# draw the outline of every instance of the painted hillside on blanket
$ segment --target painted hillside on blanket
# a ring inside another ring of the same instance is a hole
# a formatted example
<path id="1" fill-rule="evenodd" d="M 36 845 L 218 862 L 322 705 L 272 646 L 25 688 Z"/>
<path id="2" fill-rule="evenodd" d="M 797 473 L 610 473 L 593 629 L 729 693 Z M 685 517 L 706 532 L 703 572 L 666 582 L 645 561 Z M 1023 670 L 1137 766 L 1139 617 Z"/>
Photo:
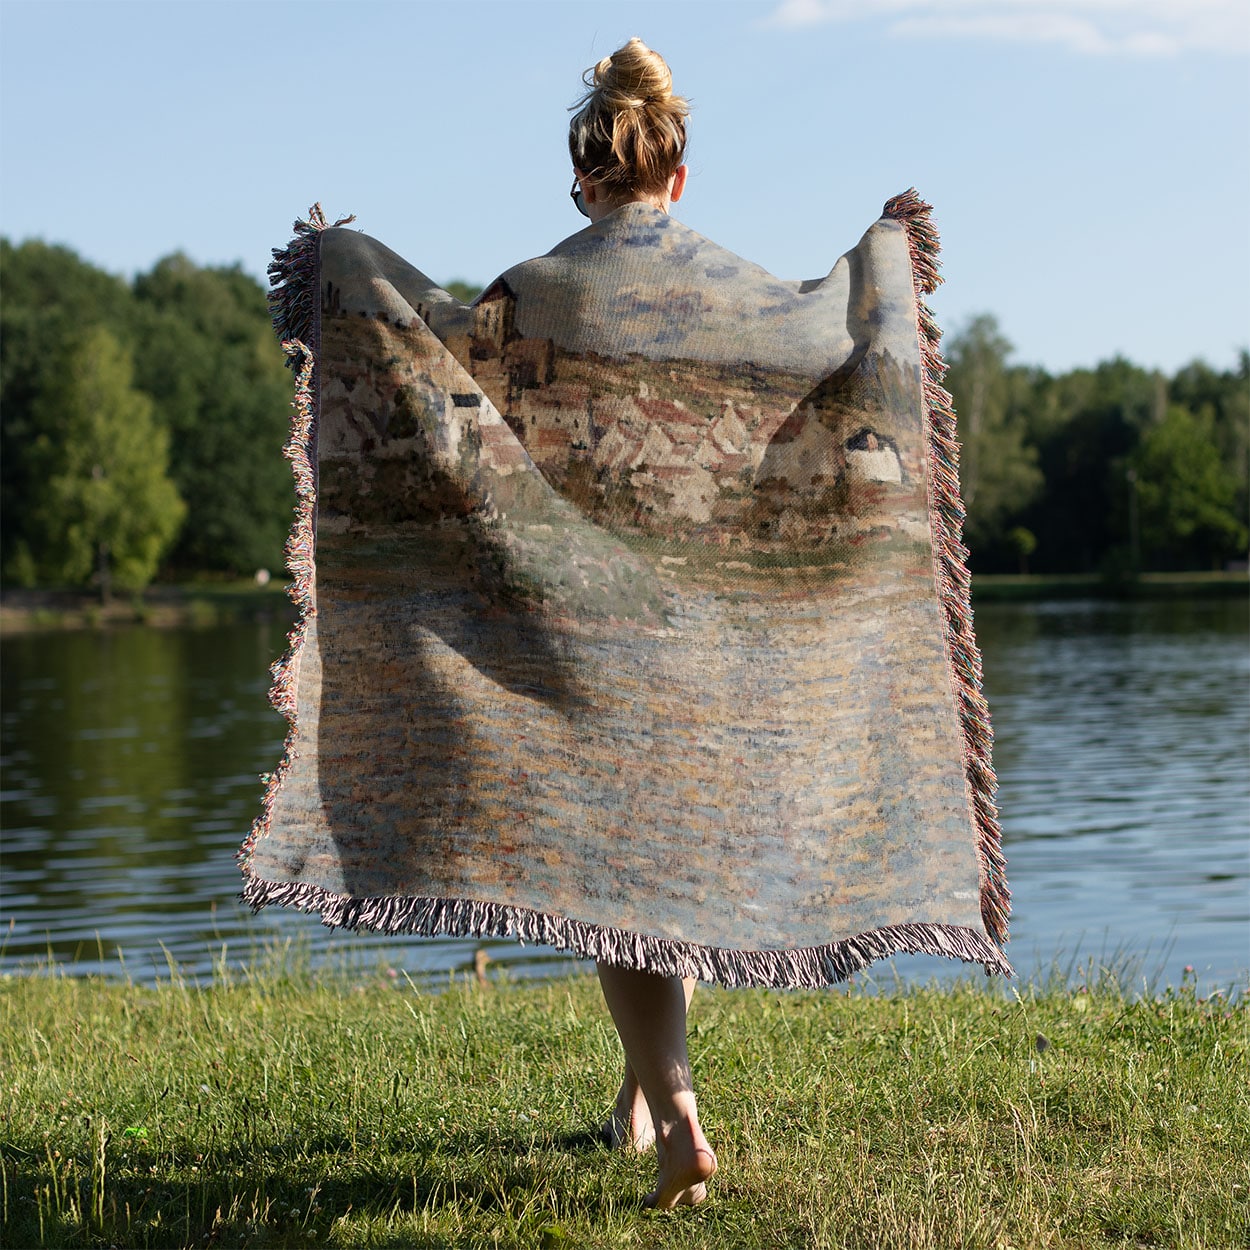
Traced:
<path id="1" fill-rule="evenodd" d="M 551 338 L 525 339 L 515 332 L 515 295 L 499 280 L 471 307 L 471 333 L 450 336 L 444 344 L 493 405 L 544 479 L 578 509 L 640 551 L 648 535 L 663 536 L 670 572 L 676 559 L 704 575 L 730 564 L 729 582 L 741 582 L 747 569 L 794 567 L 833 578 L 854 564 L 859 572 L 910 569 L 929 577 L 926 471 L 918 365 L 904 366 L 889 354 L 868 353 L 853 369 L 815 385 L 795 372 L 684 359 L 624 359 L 560 349 Z M 326 376 L 333 379 L 323 396 L 321 436 L 321 515 L 402 523 L 395 501 L 410 498 L 417 508 L 409 519 L 428 519 L 437 494 L 418 488 L 422 379 L 372 365 L 377 359 L 420 361 L 422 330 L 328 306 L 323 313 Z M 445 420 L 454 426 L 457 405 L 476 414 L 478 396 L 449 390 Z"/>

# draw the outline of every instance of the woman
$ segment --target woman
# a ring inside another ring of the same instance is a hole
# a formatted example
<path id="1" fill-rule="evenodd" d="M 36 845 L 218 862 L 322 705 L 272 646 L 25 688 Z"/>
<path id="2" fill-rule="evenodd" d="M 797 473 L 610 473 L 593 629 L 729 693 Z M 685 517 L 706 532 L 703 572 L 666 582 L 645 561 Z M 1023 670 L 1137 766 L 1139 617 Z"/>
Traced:
<path id="1" fill-rule="evenodd" d="M 706 1183 L 716 1170 L 717 1160 L 700 1126 L 687 1052 L 686 1016 L 695 980 L 665 977 L 598 962 L 598 975 L 626 1055 L 625 1076 L 604 1135 L 610 1144 L 641 1151 L 655 1144 L 659 1166 L 658 1184 L 646 1203 L 661 1208 L 697 1204 L 706 1198 Z M 573 197 L 579 209 L 595 224 L 628 204 L 649 204 L 665 214 L 684 191 L 687 102 L 672 91 L 672 76 L 663 58 L 636 37 L 587 72 L 588 90 L 570 124 L 569 147 L 575 174 Z"/>
<path id="2" fill-rule="evenodd" d="M 647 1201 L 663 1208 L 702 1202 L 717 1160 L 699 1124 L 684 1031 L 695 979 L 735 986 L 824 987 L 895 951 L 961 958 L 1003 973 L 1007 910 L 985 713 L 962 559 L 952 414 L 937 386 L 936 330 L 917 313 L 916 294 L 936 282 L 927 206 L 906 192 L 823 279 L 784 282 L 667 216 L 684 186 L 685 109 L 659 56 L 635 39 L 596 66 L 569 131 L 577 201 L 592 223 L 541 256 L 509 269 L 467 307 L 377 240 L 313 216 L 271 266 L 277 327 L 300 371 L 290 454 L 301 500 L 288 552 L 302 614 L 271 696 L 291 721 L 286 750 L 242 854 L 245 901 L 315 909 L 327 925 L 405 933 L 515 937 L 593 958 L 626 1055 L 625 1075 L 605 1136 L 621 1148 L 656 1148 L 660 1175 Z"/>

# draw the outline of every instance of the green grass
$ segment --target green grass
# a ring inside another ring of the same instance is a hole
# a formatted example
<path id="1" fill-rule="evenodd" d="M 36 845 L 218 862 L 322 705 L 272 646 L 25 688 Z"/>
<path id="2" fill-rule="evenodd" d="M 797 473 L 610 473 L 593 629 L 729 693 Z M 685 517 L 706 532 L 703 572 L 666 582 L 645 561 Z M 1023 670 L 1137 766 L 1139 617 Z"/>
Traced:
<path id="1" fill-rule="evenodd" d="M 277 965 L 196 987 L 174 981 L 156 988 L 38 975 L 0 981 L 0 1123 L 4 1246 L 729 1247 L 1230 1247 L 1250 1245 L 1250 1079 L 1246 1000 L 1199 999 L 1192 984 L 1134 1000 L 1111 982 L 1087 988 L 1023 988 L 1015 998 L 986 983 L 885 993 L 698 992 L 691 1013 L 691 1047 L 705 1124 L 722 1164 L 705 1207 L 658 1215 L 638 1208 L 655 1163 L 606 1151 L 592 1140 L 620 1078 L 615 1037 L 593 980 L 462 986 L 431 994 L 382 974 L 314 974 Z"/>

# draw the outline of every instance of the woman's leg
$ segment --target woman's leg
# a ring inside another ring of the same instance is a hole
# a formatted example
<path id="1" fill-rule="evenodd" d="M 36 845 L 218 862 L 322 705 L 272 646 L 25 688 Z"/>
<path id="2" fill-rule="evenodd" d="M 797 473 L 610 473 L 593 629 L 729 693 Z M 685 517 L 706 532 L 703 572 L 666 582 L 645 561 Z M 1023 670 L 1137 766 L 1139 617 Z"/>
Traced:
<path id="1" fill-rule="evenodd" d="M 602 963 L 597 965 L 602 988 L 629 1063 L 650 1110 L 659 1165 L 658 1187 L 647 1198 L 647 1204 L 662 1208 L 696 1204 L 706 1197 L 705 1183 L 716 1170 L 716 1159 L 700 1127 L 690 1072 L 686 1040 L 687 990 L 681 979 L 623 969 Z"/>
<path id="2" fill-rule="evenodd" d="M 631 1063 L 626 1057 L 624 1077 L 610 1116 L 602 1131 L 603 1140 L 612 1148 L 623 1148 L 643 1152 L 655 1144 L 655 1133 L 651 1113 Z M 694 978 L 684 978 L 682 983 L 687 1012 L 697 983 Z"/>
<path id="3" fill-rule="evenodd" d="M 626 1058 L 624 1076 L 612 1110 L 606 1123 L 601 1130 L 601 1137 L 608 1146 L 615 1149 L 627 1149 L 642 1153 L 654 1145 L 655 1133 L 649 1109 L 631 1064 Z"/>

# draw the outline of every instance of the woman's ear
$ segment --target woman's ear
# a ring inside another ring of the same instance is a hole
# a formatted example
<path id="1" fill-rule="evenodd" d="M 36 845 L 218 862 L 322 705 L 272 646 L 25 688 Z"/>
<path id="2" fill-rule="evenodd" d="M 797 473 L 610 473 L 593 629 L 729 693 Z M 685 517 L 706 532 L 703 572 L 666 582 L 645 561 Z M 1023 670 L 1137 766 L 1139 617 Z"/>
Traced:
<path id="1" fill-rule="evenodd" d="M 574 173 L 581 185 L 583 200 L 587 205 L 596 203 L 596 182 L 574 166 Z"/>
<path id="2" fill-rule="evenodd" d="M 676 202 L 680 200 L 685 188 L 688 171 L 688 165 L 682 164 L 674 172 L 670 186 L 669 196 L 670 202 Z"/>

